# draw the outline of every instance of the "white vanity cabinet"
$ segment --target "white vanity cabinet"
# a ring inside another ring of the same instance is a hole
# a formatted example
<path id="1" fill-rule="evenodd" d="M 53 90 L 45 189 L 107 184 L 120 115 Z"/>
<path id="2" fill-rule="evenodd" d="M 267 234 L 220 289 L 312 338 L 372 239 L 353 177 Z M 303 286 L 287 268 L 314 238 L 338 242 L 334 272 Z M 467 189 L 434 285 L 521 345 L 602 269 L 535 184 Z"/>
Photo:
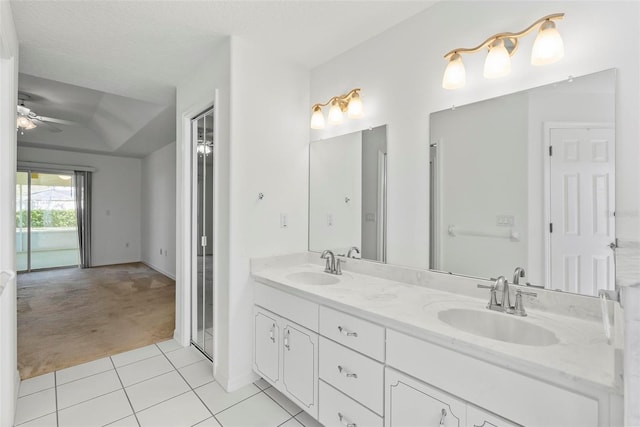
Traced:
<path id="1" fill-rule="evenodd" d="M 300 407 L 314 417 L 318 418 L 318 333 L 282 315 L 287 315 L 295 318 L 301 323 L 317 327 L 318 305 L 308 301 L 256 283 L 254 314 L 254 331 L 253 364 L 254 371 L 260 375 Z"/>

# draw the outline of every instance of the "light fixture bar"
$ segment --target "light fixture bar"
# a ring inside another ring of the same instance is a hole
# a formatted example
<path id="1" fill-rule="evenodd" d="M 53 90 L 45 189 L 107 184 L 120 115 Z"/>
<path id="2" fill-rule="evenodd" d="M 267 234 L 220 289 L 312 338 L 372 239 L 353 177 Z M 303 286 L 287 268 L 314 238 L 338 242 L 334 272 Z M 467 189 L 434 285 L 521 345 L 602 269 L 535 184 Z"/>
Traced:
<path id="1" fill-rule="evenodd" d="M 447 59 L 451 56 L 457 53 L 475 53 L 488 46 L 495 41 L 501 39 L 512 39 L 516 40 L 528 34 L 538 27 L 538 26 L 546 21 L 559 20 L 563 19 L 565 14 L 563 13 L 556 13 L 545 16 L 539 19 L 522 31 L 514 33 L 512 32 L 506 32 L 498 33 L 488 38 L 478 46 L 471 48 L 460 48 L 454 49 L 445 54 L 443 58 Z"/>

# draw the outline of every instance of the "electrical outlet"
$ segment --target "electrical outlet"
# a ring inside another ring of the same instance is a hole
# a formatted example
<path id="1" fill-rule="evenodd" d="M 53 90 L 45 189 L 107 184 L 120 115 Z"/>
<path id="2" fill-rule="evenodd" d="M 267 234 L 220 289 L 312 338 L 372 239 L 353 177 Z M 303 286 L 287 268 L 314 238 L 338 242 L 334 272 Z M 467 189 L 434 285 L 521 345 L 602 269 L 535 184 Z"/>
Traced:
<path id="1" fill-rule="evenodd" d="M 288 217 L 286 213 L 281 213 L 280 216 L 280 227 L 283 228 L 287 228 L 288 226 Z"/>
<path id="2" fill-rule="evenodd" d="M 510 215 L 497 215 L 496 218 L 496 225 L 499 226 L 512 226 L 515 224 L 515 220 L 514 216 Z"/>
<path id="3" fill-rule="evenodd" d="M 327 216 L 327 226 L 333 226 L 333 215 L 330 213 L 328 213 Z"/>

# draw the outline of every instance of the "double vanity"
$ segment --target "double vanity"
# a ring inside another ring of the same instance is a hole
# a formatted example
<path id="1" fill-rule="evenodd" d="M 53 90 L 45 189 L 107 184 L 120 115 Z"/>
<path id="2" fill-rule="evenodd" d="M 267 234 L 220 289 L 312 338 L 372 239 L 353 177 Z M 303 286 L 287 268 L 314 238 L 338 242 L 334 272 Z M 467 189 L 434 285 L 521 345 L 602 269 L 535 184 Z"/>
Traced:
<path id="1" fill-rule="evenodd" d="M 599 426 L 622 425 L 622 406 L 621 351 L 617 342 L 610 344 L 604 334 L 599 301 L 594 298 L 536 289 L 537 297 L 524 295 L 521 300 L 528 316 L 524 317 L 486 309 L 491 290 L 477 287 L 492 282 L 347 258 L 340 275 L 325 272 L 325 264 L 316 252 L 292 255 L 252 260 L 252 274 L 254 281 L 254 371 L 322 424 L 351 427 L 378 426 Z M 518 289 L 527 290 L 519 286 L 511 286 L 512 302 Z"/>

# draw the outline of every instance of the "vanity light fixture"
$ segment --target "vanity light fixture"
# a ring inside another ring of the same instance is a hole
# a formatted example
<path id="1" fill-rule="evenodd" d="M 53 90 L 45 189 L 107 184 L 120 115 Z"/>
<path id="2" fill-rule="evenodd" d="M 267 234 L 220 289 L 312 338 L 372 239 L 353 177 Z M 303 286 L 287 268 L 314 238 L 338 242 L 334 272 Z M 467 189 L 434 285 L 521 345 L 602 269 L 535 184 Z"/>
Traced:
<path id="1" fill-rule="evenodd" d="M 484 48 L 488 48 L 488 54 L 485 61 L 483 74 L 485 78 L 495 78 L 508 75 L 511 70 L 511 58 L 517 50 L 519 39 L 527 35 L 539 27 L 539 31 L 533 46 L 531 57 L 531 65 L 545 65 L 553 63 L 561 59 L 564 55 L 564 47 L 562 39 L 556 27 L 554 20 L 563 19 L 565 13 L 556 13 L 541 18 L 522 31 L 516 33 L 506 32 L 495 34 L 474 48 L 460 48 L 452 50 L 444 56 L 448 61 L 443 78 L 442 87 L 446 89 L 457 89 L 463 87 L 466 82 L 466 73 L 462 59 L 461 54 L 470 54 L 478 52 Z"/>
<path id="2" fill-rule="evenodd" d="M 325 103 L 318 103 L 313 105 L 310 126 L 313 129 L 323 129 L 325 126 L 325 119 L 321 108 L 330 105 L 330 107 L 327 119 L 328 123 L 333 125 L 340 124 L 344 121 L 344 113 L 346 112 L 348 118 L 354 119 L 363 117 L 363 105 L 359 93 L 361 88 L 355 88 L 345 94 L 333 97 Z"/>

